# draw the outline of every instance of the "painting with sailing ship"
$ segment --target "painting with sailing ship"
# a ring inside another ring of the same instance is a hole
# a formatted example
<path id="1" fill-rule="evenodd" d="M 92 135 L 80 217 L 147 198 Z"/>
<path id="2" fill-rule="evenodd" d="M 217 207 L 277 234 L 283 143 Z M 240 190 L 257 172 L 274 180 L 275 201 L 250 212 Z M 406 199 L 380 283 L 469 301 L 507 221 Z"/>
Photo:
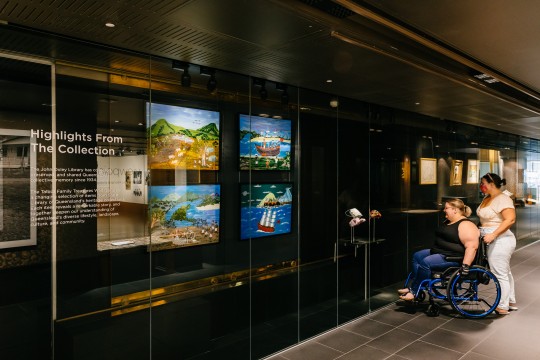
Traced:
<path id="1" fill-rule="evenodd" d="M 291 232 L 292 208 L 292 183 L 274 183 L 272 184 L 245 184 L 241 185 L 241 238 L 245 239 L 262 237 L 281 234 L 286 234 Z"/>
<path id="2" fill-rule="evenodd" d="M 268 118 L 257 116 L 250 116 L 241 114 L 239 118 L 240 126 L 240 170 L 291 170 L 291 120 Z"/>

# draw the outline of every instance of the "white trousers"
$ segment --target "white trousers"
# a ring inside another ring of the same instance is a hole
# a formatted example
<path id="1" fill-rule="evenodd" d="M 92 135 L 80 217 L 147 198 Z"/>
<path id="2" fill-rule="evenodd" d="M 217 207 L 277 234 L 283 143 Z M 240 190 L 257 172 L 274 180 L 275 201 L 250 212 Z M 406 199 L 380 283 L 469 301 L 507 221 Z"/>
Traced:
<path id="1" fill-rule="evenodd" d="M 509 303 L 516 303 L 514 284 L 514 280 L 511 272 L 510 263 L 510 259 L 516 247 L 516 239 L 513 233 L 509 229 L 506 232 L 500 235 L 491 243 L 487 246 L 487 253 L 490 269 L 499 281 L 501 288 L 501 299 L 498 307 L 507 310 L 509 309 Z M 480 229 L 482 235 L 492 233 L 497 227 L 481 227 Z"/>

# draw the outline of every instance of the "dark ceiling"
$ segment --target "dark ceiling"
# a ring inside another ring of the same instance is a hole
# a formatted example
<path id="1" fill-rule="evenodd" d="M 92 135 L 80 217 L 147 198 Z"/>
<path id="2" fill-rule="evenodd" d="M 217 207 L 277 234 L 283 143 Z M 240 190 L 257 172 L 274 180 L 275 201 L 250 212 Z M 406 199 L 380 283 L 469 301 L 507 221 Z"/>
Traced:
<path id="1" fill-rule="evenodd" d="M 540 134 L 540 48 L 538 44 L 540 1 L 396 0 L 141 0 L 120 1 L 100 0 L 4 0 L 0 6 L 0 46 L 12 52 L 30 52 L 72 63 L 87 64 L 119 72 L 134 73 L 149 70 L 138 54 L 148 54 L 164 60 L 152 69 L 154 74 L 164 79 L 178 77 L 178 73 L 171 69 L 169 60 L 175 59 L 315 90 L 344 97 L 538 139 Z M 97 47 L 84 46 L 73 38 L 129 51 L 111 53 Z M 45 41 L 34 30 L 57 35 Z M 114 22 L 115 28 L 105 27 L 106 22 Z"/>

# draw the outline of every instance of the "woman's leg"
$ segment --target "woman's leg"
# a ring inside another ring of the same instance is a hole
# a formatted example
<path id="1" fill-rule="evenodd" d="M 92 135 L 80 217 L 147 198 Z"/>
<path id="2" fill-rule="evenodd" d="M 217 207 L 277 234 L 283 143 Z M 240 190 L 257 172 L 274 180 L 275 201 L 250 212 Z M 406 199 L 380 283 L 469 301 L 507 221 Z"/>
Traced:
<path id="1" fill-rule="evenodd" d="M 498 307 L 505 310 L 509 309 L 510 296 L 513 296 L 515 301 L 515 297 L 513 289 L 513 278 L 510 271 L 510 258 L 516 247 L 516 241 L 515 236 L 510 232 L 508 231 L 496 238 L 493 242 L 489 244 L 487 252 L 489 265 L 492 272 L 497 278 L 501 287 L 501 299 Z"/>
<path id="2" fill-rule="evenodd" d="M 414 253 L 412 259 L 412 271 L 411 269 L 412 274 L 411 279 L 412 277 L 412 282 L 410 286 L 413 291 L 415 292 L 421 280 L 424 280 L 421 278 L 419 279 L 418 274 L 419 269 L 420 265 L 424 258 L 430 255 L 430 249 L 423 249 Z M 418 282 L 417 279 L 418 279 L 420 280 Z"/>
<path id="3" fill-rule="evenodd" d="M 426 257 L 420 262 L 418 273 L 418 277 L 422 279 L 427 279 L 431 278 L 431 271 L 442 271 L 450 267 L 459 266 L 459 263 L 455 262 L 451 262 L 447 261 L 444 255 L 440 254 L 433 254 Z"/>
<path id="4" fill-rule="evenodd" d="M 509 304 L 511 303 L 514 307 L 516 303 L 517 304 L 515 293 L 514 285 L 514 281 L 513 276 L 511 271 L 510 269 L 509 276 L 510 293 L 509 296 Z"/>

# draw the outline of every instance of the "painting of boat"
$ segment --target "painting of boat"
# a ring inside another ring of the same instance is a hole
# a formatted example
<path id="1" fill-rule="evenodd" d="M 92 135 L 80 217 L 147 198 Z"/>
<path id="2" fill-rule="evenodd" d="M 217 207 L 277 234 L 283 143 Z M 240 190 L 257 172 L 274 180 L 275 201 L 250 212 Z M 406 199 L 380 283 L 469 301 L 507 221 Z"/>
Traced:
<path id="1" fill-rule="evenodd" d="M 271 233 L 275 231 L 276 214 L 277 213 L 270 208 L 266 208 L 258 224 L 258 229 L 262 231 L 267 233 Z"/>
<path id="2" fill-rule="evenodd" d="M 291 170 L 291 120 L 266 118 L 257 116 L 240 115 L 240 170 Z"/>
<path id="3" fill-rule="evenodd" d="M 241 239 L 247 239 L 282 234 L 286 234 L 291 232 L 292 209 L 293 196 L 291 183 L 276 183 L 272 184 L 254 184 L 250 185 L 246 184 L 242 185 L 241 198 Z"/>
<path id="4" fill-rule="evenodd" d="M 269 141 L 266 141 L 266 137 L 262 142 L 262 145 L 255 145 L 255 147 L 258 153 L 262 156 L 277 156 L 280 152 L 281 147 L 280 143 L 282 140 L 281 138 L 277 141 L 273 139 Z"/>

